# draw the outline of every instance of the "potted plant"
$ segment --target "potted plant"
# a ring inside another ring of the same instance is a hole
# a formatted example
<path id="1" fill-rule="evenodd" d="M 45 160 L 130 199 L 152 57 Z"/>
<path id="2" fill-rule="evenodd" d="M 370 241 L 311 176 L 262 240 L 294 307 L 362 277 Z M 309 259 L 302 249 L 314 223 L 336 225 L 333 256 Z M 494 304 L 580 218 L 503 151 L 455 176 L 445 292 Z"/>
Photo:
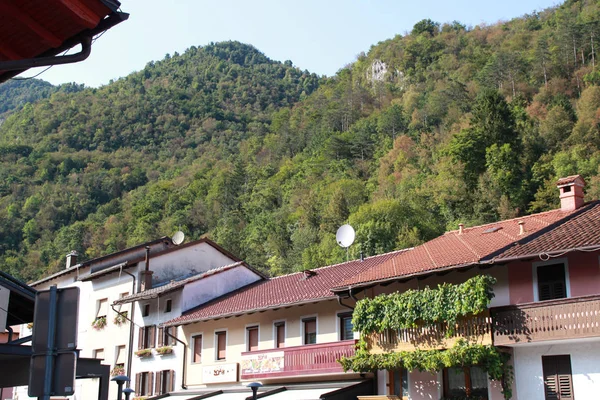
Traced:
<path id="1" fill-rule="evenodd" d="M 156 348 L 157 355 L 158 354 L 162 356 L 163 355 L 173 354 L 173 347 L 171 346 L 161 346 L 163 347 Z"/>
<path id="2" fill-rule="evenodd" d="M 93 329 L 97 330 L 101 330 L 105 328 L 107 324 L 106 316 L 100 316 L 102 317 L 97 317 L 92 324 Z"/>
<path id="3" fill-rule="evenodd" d="M 125 375 L 125 369 L 123 365 L 119 364 L 117 364 L 111 371 L 111 376 Z"/>
<path id="4" fill-rule="evenodd" d="M 118 312 L 113 321 L 115 325 L 120 326 L 126 323 L 127 322 L 128 312 L 129 311 L 125 311 L 121 312 Z"/>
<path id="5" fill-rule="evenodd" d="M 135 352 L 135 355 L 141 358 L 143 358 L 150 357 L 152 354 L 152 350 L 148 348 L 149 349 L 142 349 Z"/>

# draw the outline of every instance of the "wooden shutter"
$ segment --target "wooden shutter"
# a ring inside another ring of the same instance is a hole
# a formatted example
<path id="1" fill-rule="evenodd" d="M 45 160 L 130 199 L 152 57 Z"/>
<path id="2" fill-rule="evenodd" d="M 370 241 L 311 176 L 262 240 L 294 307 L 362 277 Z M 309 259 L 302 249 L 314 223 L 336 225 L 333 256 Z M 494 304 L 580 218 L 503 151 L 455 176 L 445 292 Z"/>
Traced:
<path id="1" fill-rule="evenodd" d="M 156 326 L 155 325 L 147 327 L 148 331 L 148 336 L 147 347 L 150 348 L 154 348 L 156 340 L 155 341 Z"/>
<path id="2" fill-rule="evenodd" d="M 175 339 L 177 336 L 177 327 L 174 326 L 172 327 L 167 328 L 170 335 L 174 336 L 172 337 L 168 337 L 168 341 L 170 344 L 170 345 L 174 346 L 176 345 L 176 341 Z"/>
<path id="3" fill-rule="evenodd" d="M 155 390 L 154 394 L 158 395 L 163 394 L 161 390 L 161 384 L 163 380 L 163 377 L 164 371 L 160 371 L 156 373 Z"/>
<path id="4" fill-rule="evenodd" d="M 537 268 L 539 299 L 541 301 L 555 299 L 566 298 L 567 296 L 566 290 L 565 269 L 563 264 L 556 264 L 554 265 L 541 266 Z"/>
<path id="5" fill-rule="evenodd" d="M 154 380 L 154 373 L 152 372 L 148 372 L 148 375 L 146 389 L 147 387 L 146 395 L 150 396 L 153 394 L 152 391 Z"/>
<path id="6" fill-rule="evenodd" d="M 226 332 L 218 332 L 216 333 L 217 339 L 217 358 L 218 360 L 222 360 L 226 359 Z"/>
<path id="7" fill-rule="evenodd" d="M 141 327 L 139 328 L 138 345 L 138 350 L 140 350 L 144 348 L 144 337 L 145 329 Z"/>
<path id="8" fill-rule="evenodd" d="M 258 346 L 259 332 L 258 327 L 250 327 L 252 328 L 248 328 L 248 347 L 247 351 L 256 351 L 258 350 Z"/>
<path id="9" fill-rule="evenodd" d="M 194 350 L 193 358 L 193 362 L 196 363 L 200 363 L 202 360 L 202 335 L 198 335 L 193 337 L 193 352 Z"/>
<path id="10" fill-rule="evenodd" d="M 574 400 L 570 355 L 560 355 L 558 356 L 542 356 L 544 380 L 545 398 L 547 400 Z"/>
<path id="11" fill-rule="evenodd" d="M 162 327 L 161 326 L 158 330 L 158 342 L 157 346 L 160 347 L 162 347 L 164 344 L 165 343 L 164 338 L 164 328 Z"/>
<path id="12" fill-rule="evenodd" d="M 174 372 L 176 372 L 173 370 L 169 370 L 168 373 L 167 387 L 169 392 L 175 391 L 174 390 L 175 376 Z"/>
<path id="13" fill-rule="evenodd" d="M 276 346 L 277 348 L 281 348 L 285 347 L 285 323 L 283 322 L 279 322 L 281 323 L 276 323 Z"/>
<path id="14" fill-rule="evenodd" d="M 137 373 L 135 376 L 135 391 L 136 395 L 141 395 L 141 391 L 140 393 L 141 387 L 141 373 Z"/>
<path id="15" fill-rule="evenodd" d="M 314 318 L 309 318 L 311 319 L 306 319 L 302 322 L 304 322 L 304 344 L 312 344 L 316 343 L 316 319 Z"/>

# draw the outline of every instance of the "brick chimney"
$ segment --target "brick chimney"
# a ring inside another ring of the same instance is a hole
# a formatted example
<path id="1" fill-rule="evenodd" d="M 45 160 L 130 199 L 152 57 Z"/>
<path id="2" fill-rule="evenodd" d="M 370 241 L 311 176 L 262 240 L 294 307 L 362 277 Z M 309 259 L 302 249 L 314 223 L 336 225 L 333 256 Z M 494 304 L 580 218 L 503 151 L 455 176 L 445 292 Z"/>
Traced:
<path id="1" fill-rule="evenodd" d="M 70 269 L 72 267 L 77 264 L 78 253 L 74 250 L 72 251 L 66 255 L 66 269 Z"/>
<path id="2" fill-rule="evenodd" d="M 146 245 L 145 265 L 145 269 L 140 272 L 140 291 L 144 291 L 152 288 L 152 279 L 153 271 L 149 270 L 150 256 L 150 247 Z"/>
<path id="3" fill-rule="evenodd" d="M 584 194 L 583 190 L 585 186 L 585 182 L 580 175 L 574 175 L 559 179 L 556 186 L 560 189 L 561 211 L 570 211 L 575 210 L 584 205 Z"/>

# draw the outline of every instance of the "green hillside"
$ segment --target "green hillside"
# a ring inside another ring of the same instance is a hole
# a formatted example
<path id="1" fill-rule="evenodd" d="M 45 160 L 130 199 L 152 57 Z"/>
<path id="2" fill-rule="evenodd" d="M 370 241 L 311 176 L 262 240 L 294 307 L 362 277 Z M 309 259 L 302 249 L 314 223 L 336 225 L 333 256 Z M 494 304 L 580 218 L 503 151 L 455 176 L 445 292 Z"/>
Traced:
<path id="1" fill-rule="evenodd" d="M 181 229 L 190 239 L 207 235 L 257 267 L 275 274 L 343 261 L 347 255 L 335 242 L 336 227 L 348 221 L 357 229 L 357 244 L 350 249 L 353 257 L 361 250 L 369 255 L 417 244 L 461 223 L 475 224 L 552 208 L 557 205 L 556 177 L 580 173 L 586 178 L 588 198 L 599 197 L 600 135 L 600 76 L 596 51 L 600 34 L 600 2 L 569 1 L 561 6 L 491 26 L 466 27 L 457 22 L 441 24 L 427 20 L 417 23 L 411 33 L 381 42 L 329 79 L 269 59 L 252 47 L 235 42 L 219 43 L 186 51 L 149 64 L 143 70 L 98 89 L 86 89 L 73 93 L 57 92 L 10 115 L 0 127 L 0 220 L 0 267 L 27 280 L 63 267 L 64 254 L 73 249 L 90 258 Z"/>

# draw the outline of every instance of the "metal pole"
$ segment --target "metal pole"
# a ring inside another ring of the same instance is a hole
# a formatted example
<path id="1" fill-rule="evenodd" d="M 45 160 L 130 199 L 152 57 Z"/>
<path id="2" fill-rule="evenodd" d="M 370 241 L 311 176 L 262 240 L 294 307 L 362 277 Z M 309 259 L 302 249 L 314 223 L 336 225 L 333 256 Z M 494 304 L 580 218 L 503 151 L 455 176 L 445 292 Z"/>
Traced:
<path id="1" fill-rule="evenodd" d="M 48 326 L 47 344 L 46 353 L 45 368 L 44 387 L 42 400 L 50 400 L 52 387 L 54 363 L 55 351 L 55 336 L 56 324 L 57 302 L 57 285 L 52 285 L 49 289 L 49 303 Z"/>
<path id="2" fill-rule="evenodd" d="M 119 381 L 118 383 L 117 381 L 118 387 L 118 391 L 117 400 L 122 400 L 122 395 L 123 383 L 124 383 L 123 381 Z"/>

